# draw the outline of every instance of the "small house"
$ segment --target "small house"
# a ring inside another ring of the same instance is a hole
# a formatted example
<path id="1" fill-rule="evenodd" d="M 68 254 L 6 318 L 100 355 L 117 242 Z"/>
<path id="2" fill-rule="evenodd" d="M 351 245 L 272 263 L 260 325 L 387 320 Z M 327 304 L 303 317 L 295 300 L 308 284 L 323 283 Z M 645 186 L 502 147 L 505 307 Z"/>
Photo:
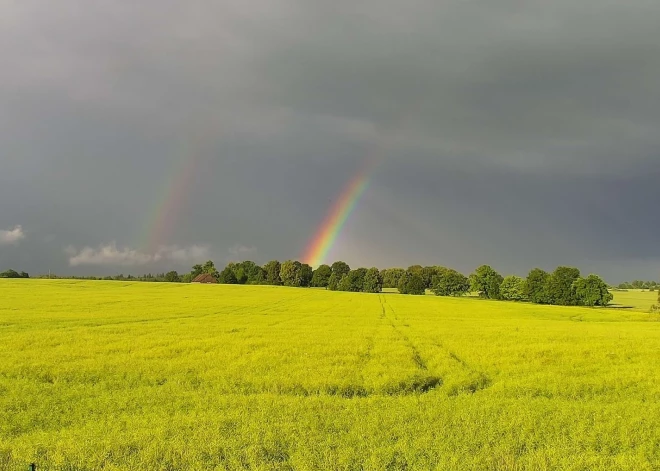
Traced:
<path id="1" fill-rule="evenodd" d="M 211 274 L 205 273 L 206 274 L 201 274 L 196 277 L 192 280 L 192 283 L 215 284 L 219 283 L 218 282 L 215 277 L 214 278 Z"/>

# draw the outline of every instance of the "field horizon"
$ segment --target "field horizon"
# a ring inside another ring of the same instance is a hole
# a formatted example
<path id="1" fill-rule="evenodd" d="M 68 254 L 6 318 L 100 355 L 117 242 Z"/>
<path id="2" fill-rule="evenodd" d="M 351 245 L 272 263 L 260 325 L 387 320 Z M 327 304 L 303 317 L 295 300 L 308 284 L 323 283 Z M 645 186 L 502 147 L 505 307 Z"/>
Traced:
<path id="1" fill-rule="evenodd" d="M 353 469 L 654 470 L 660 465 L 660 321 L 647 310 L 655 301 L 656 292 L 614 291 L 614 308 L 561 307 L 466 298 L 337 292 L 286 287 L 63 280 L 0 280 L 0 471 L 24 469 L 33 461 L 42 469 L 82 470 L 175 469 Z"/>

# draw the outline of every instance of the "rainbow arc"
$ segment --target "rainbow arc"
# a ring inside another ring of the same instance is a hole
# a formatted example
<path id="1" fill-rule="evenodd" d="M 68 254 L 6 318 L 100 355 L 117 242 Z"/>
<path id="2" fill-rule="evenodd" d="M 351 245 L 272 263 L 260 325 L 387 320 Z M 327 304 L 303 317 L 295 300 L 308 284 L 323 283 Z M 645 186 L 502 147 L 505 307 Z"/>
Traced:
<path id="1" fill-rule="evenodd" d="M 307 263 L 313 267 L 317 267 L 325 262 L 329 252 L 335 244 L 341 232 L 360 199 L 369 186 L 371 177 L 375 164 L 375 160 L 370 160 L 363 167 L 351 180 L 341 193 L 336 203 L 332 206 L 323 222 L 315 234 L 307 248 L 303 257 L 304 262 Z"/>

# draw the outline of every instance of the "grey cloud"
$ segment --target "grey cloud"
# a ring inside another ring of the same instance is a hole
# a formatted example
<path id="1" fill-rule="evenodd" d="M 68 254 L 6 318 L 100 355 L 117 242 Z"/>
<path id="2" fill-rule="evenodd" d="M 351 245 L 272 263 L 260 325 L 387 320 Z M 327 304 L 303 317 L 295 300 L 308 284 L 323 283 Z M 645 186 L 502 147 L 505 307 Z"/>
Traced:
<path id="1" fill-rule="evenodd" d="M 179 196 L 172 229 L 159 235 L 164 246 L 204 246 L 220 257 L 252 257 L 261 261 L 299 257 L 340 192 L 366 156 L 381 160 L 370 186 L 331 253 L 354 264 L 382 265 L 444 262 L 466 271 L 488 260 L 507 271 L 521 272 L 533 265 L 580 264 L 614 278 L 640 270 L 638 277 L 658 277 L 651 261 L 660 258 L 653 238 L 660 228 L 654 201 L 658 201 L 660 80 L 660 3 L 641 0 L 627 2 L 511 1 L 379 1 L 315 3 L 290 0 L 246 2 L 90 2 L 67 0 L 51 5 L 29 0 L 4 6 L 0 27 L 3 73 L 0 79 L 0 215 L 87 250 L 83 259 L 144 260 L 144 268 L 166 264 L 141 245 L 154 214 L 168 199 L 179 169 L 189 166 L 193 175 Z M 28 239 L 16 250 L 0 252 L 0 263 L 38 271 L 44 265 L 82 270 L 93 265 L 69 266 L 60 244 Z M 117 240 L 115 250 L 102 251 L 106 240 Z M 236 243 L 259 251 L 241 252 Z"/>
<path id="2" fill-rule="evenodd" d="M 257 252 L 257 248 L 252 246 L 245 246 L 241 244 L 236 244 L 229 248 L 228 252 L 233 256 L 241 259 L 242 260 L 246 258 L 246 257 L 250 257 L 254 256 Z"/>

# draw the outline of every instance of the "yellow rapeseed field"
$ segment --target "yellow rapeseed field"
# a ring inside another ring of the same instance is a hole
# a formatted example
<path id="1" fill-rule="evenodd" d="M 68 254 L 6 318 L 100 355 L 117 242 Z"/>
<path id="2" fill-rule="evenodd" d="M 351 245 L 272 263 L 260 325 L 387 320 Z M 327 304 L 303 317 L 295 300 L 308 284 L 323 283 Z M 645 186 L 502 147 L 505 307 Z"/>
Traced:
<path id="1" fill-rule="evenodd" d="M 47 280 L 0 280 L 0 470 L 25 470 L 32 461 L 43 470 L 197 470 L 220 469 L 286 470 L 655 470 L 660 469 L 660 321 L 643 309 L 604 309 L 572 308 L 465 299 L 334 292 L 299 288 Z"/>

